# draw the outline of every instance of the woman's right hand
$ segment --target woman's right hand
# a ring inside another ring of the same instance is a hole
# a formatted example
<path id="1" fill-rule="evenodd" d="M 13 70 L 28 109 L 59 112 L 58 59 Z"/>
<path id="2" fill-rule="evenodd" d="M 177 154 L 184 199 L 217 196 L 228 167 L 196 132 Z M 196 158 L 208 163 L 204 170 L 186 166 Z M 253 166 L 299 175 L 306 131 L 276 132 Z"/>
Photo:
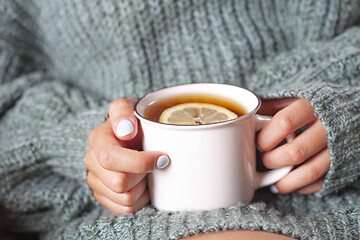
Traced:
<path id="1" fill-rule="evenodd" d="M 136 101 L 133 99 L 118 99 L 111 103 L 109 109 L 109 118 L 102 124 L 91 131 L 89 135 L 89 148 L 84 159 L 84 163 L 88 170 L 87 181 L 93 192 L 95 199 L 102 205 L 114 213 L 120 215 L 124 213 L 133 213 L 143 207 L 149 202 L 150 198 L 147 188 L 146 174 L 154 170 L 165 168 L 169 163 L 169 159 L 166 153 L 145 151 L 139 151 L 141 147 L 141 131 L 138 131 L 138 122 L 133 113 L 133 107 Z"/>

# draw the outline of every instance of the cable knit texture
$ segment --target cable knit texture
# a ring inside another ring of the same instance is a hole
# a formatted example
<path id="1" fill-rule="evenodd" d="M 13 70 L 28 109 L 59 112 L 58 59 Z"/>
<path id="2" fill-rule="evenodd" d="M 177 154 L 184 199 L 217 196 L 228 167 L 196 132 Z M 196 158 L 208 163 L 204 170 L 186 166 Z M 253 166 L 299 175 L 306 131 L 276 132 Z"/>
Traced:
<path id="1" fill-rule="evenodd" d="M 0 219 L 1 239 L 33 238 L 46 239 L 177 239 L 201 233 L 234 229 L 263 230 L 301 239 L 360 239 L 360 162 L 360 30 L 359 24 L 360 2 L 355 0 L 302 0 L 298 1 L 276 0 L 267 1 L 215 0 L 178 1 L 166 0 L 52 0 L 0 0 Z M 195 212 L 161 212 L 148 205 L 135 214 L 115 216 L 95 202 L 87 183 L 83 159 L 88 147 L 88 133 L 104 121 L 110 101 L 125 97 L 139 97 L 151 91 L 168 86 L 197 82 L 209 82 L 224 83 L 247 87 L 263 98 L 298 97 L 307 99 L 314 107 L 326 129 L 331 158 L 331 165 L 321 191 L 307 196 L 296 194 L 274 195 L 266 189 L 258 190 L 253 202 L 246 206 L 239 203 L 229 208 Z"/>

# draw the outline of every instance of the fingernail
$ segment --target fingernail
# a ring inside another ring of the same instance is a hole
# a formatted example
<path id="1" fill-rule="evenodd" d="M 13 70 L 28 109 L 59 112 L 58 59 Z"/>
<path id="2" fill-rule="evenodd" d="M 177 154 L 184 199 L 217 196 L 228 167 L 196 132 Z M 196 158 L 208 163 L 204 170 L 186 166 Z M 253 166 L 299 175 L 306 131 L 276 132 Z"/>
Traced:
<path id="1" fill-rule="evenodd" d="M 278 194 L 279 192 L 279 191 L 276 187 L 275 185 L 271 185 L 270 187 L 270 191 L 275 194 Z"/>
<path id="2" fill-rule="evenodd" d="M 166 167 L 166 165 L 167 167 L 170 161 L 169 158 L 165 155 L 163 155 L 161 156 L 157 159 L 156 166 L 157 169 L 162 169 Z"/>
<path id="3" fill-rule="evenodd" d="M 131 121 L 124 119 L 125 120 L 121 120 L 117 125 L 116 133 L 118 137 L 122 137 L 130 134 L 134 131 L 134 127 Z"/>

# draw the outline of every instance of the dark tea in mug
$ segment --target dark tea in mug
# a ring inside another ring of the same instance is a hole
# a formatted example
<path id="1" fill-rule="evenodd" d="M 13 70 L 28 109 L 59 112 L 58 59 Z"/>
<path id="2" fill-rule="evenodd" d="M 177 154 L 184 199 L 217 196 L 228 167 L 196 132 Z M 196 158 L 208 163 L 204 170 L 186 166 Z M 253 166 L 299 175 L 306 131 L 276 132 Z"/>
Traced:
<path id="1" fill-rule="evenodd" d="M 234 113 L 239 117 L 247 114 L 246 108 L 242 106 L 229 99 L 222 97 L 213 95 L 197 94 L 192 94 L 190 95 L 176 95 L 169 97 L 165 98 L 161 98 L 156 101 L 152 103 L 145 109 L 144 116 L 147 119 L 152 121 L 159 122 L 159 118 L 163 111 L 167 109 L 180 104 L 189 103 L 206 103 L 216 105 L 227 109 Z"/>

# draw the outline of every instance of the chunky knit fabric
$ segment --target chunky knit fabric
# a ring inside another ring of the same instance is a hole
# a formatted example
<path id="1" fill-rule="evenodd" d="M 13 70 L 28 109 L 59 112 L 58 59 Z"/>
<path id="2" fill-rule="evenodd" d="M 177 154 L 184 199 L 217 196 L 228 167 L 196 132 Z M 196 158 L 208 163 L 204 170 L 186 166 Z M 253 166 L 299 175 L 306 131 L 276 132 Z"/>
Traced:
<path id="1" fill-rule="evenodd" d="M 360 27 L 355 26 L 360 14 L 360 2 L 353 0 L 307 0 L 295 1 L 279 0 L 265 1 L 217 0 L 181 1 L 159 0 L 94 0 L 14 1 L 0 0 L 0 226 L 2 239 L 37 237 L 44 239 L 176 239 L 200 233 L 233 229 L 248 229 L 274 232 L 301 239 L 360 239 L 360 221 Z M 245 206 L 238 204 L 229 208 L 196 212 L 160 212 L 148 205 L 135 214 L 115 216 L 94 201 L 86 182 L 83 158 L 88 148 L 87 137 L 92 129 L 102 123 L 111 101 L 123 97 L 139 97 L 151 91 L 168 86 L 192 82 L 219 82 L 247 87 L 264 98 L 299 97 L 307 99 L 314 107 L 326 129 L 331 158 L 331 166 L 322 188 L 318 193 L 304 196 L 299 194 L 273 195 L 266 189 L 259 190 L 252 204 Z"/>

